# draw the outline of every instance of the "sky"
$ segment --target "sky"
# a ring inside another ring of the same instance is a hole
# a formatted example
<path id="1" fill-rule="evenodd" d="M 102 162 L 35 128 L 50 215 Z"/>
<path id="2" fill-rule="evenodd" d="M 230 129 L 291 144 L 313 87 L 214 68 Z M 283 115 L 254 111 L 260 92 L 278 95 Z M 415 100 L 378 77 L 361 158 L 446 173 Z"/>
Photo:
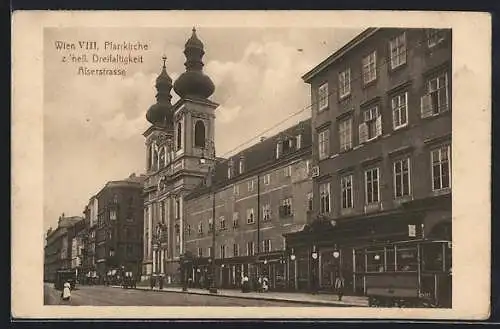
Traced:
<path id="1" fill-rule="evenodd" d="M 167 56 L 167 71 L 174 80 L 184 71 L 184 44 L 191 34 L 191 28 L 134 28 L 46 28 L 44 34 L 44 229 L 57 226 L 58 217 L 63 213 L 67 216 L 80 216 L 90 197 L 99 191 L 107 181 L 124 179 L 133 173 L 140 174 L 145 171 L 145 140 L 142 134 L 150 125 L 145 118 L 146 111 L 155 101 L 154 82 L 161 69 L 163 55 Z M 360 29 L 303 28 L 209 28 L 197 27 L 197 34 L 205 46 L 204 71 L 215 83 L 215 92 L 210 99 L 221 105 L 216 109 L 215 138 L 217 156 L 226 157 L 258 141 L 263 132 L 311 103 L 309 86 L 302 81 L 301 76 L 319 63 L 359 33 Z M 126 76 L 92 77 L 77 75 L 79 63 L 63 62 L 61 57 L 80 53 L 76 50 L 63 51 L 55 49 L 55 41 L 77 42 L 82 41 L 96 41 L 100 46 L 104 41 L 148 43 L 149 49 L 138 53 L 143 56 L 143 64 L 128 64 Z M 311 115 L 308 109 L 263 135 L 270 136 Z M 173 103 L 179 99 L 172 89 Z"/>

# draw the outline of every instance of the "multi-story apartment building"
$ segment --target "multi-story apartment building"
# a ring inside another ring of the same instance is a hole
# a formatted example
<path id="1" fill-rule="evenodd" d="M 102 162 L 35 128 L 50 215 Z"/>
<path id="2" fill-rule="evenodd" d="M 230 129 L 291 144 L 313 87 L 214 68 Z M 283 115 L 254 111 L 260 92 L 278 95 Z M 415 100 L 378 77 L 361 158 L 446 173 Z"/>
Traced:
<path id="1" fill-rule="evenodd" d="M 101 278 L 104 278 L 108 271 L 119 268 L 123 266 L 126 271 L 131 271 L 135 275 L 140 275 L 142 261 L 143 201 L 142 193 L 144 177 L 132 174 L 129 178 L 119 181 L 109 181 L 95 196 L 97 207 L 97 220 L 95 231 L 91 230 L 91 234 L 95 232 L 95 258 L 97 275 Z"/>
<path id="2" fill-rule="evenodd" d="M 213 82 L 202 70 L 203 66 L 204 46 L 194 30 L 185 45 L 186 69 L 173 84 L 166 70 L 165 57 L 162 70 L 156 81 L 157 102 L 148 109 L 146 116 L 151 125 L 143 134 L 146 139 L 146 180 L 144 186 L 144 211 L 143 280 L 153 275 L 161 275 L 167 277 L 167 282 L 179 279 L 179 260 L 184 251 L 184 221 L 185 209 L 184 197 L 203 180 L 208 169 L 199 164 L 203 151 L 209 147 L 214 135 L 215 110 L 219 105 L 208 99 L 215 90 Z M 171 104 L 171 92 L 172 86 L 181 99 L 175 104 Z M 212 157 L 208 162 L 214 162 Z"/>
<path id="3" fill-rule="evenodd" d="M 56 273 L 58 270 L 71 268 L 71 238 L 70 238 L 72 227 L 83 220 L 83 218 L 77 216 L 67 217 L 63 214 L 59 217 L 57 229 L 48 229 L 46 236 L 46 243 L 44 249 L 44 280 L 48 282 L 54 282 L 56 278 Z"/>
<path id="4" fill-rule="evenodd" d="M 366 30 L 303 76 L 303 80 L 311 86 L 313 143 L 314 201 L 315 221 L 301 232 L 287 235 L 288 251 L 294 255 L 298 289 L 315 286 L 332 287 L 338 268 L 344 273 L 348 292 L 362 292 L 364 283 L 358 272 L 360 265 L 370 267 L 371 257 L 359 257 L 353 248 L 380 241 L 395 241 L 436 237 L 451 241 L 451 149 L 452 119 L 451 30 L 370 28 Z M 412 251 L 404 255 L 412 260 L 418 256 Z"/>
<path id="5" fill-rule="evenodd" d="M 85 218 L 83 218 L 73 225 L 68 231 L 68 243 L 70 243 L 71 255 L 71 269 L 75 270 L 78 281 L 82 282 L 85 275 L 83 266 L 84 246 L 86 235 L 87 228 L 86 227 L 86 222 Z"/>
<path id="6" fill-rule="evenodd" d="M 185 198 L 186 229 L 185 234 L 186 251 L 194 257 L 193 265 L 187 274 L 195 283 L 206 282 L 205 276 L 212 274 L 208 262 L 215 261 L 216 268 L 216 282 L 218 287 L 234 287 L 239 285 L 243 273 L 253 277 L 258 273 L 269 277 L 271 289 L 285 288 L 288 269 L 285 260 L 285 240 L 282 233 L 299 231 L 307 222 L 312 206 L 312 184 L 310 176 L 311 142 L 311 121 L 306 120 L 256 144 L 226 159 L 218 159 L 211 177 L 213 181 L 209 184 L 203 184 Z M 215 228 L 215 251 L 212 243 Z"/>
<path id="7" fill-rule="evenodd" d="M 98 219 L 98 200 L 95 195 L 89 199 L 89 203 L 85 207 L 84 212 L 83 210 L 85 221 L 85 229 L 82 234 L 83 246 L 84 244 L 82 259 L 82 270 L 85 274 L 84 282 L 89 282 L 97 278 L 96 263 L 95 253 L 96 251 L 96 242 L 95 238 Z"/>

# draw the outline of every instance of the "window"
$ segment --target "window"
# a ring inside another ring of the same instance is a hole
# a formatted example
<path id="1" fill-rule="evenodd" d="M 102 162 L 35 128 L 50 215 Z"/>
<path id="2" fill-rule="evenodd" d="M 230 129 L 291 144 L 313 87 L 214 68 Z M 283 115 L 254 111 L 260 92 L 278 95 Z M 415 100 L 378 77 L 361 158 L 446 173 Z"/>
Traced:
<path id="1" fill-rule="evenodd" d="M 290 177 L 291 175 L 291 170 L 292 172 L 291 168 L 292 170 L 291 166 L 286 166 L 284 169 L 284 176 L 286 177 Z"/>
<path id="2" fill-rule="evenodd" d="M 161 201 L 159 206 L 160 208 L 160 221 L 163 225 L 165 222 L 165 202 L 163 201 Z"/>
<path id="3" fill-rule="evenodd" d="M 350 94 L 350 90 L 351 76 L 350 68 L 349 68 L 339 74 L 339 98 L 341 99 L 345 97 Z"/>
<path id="4" fill-rule="evenodd" d="M 329 131 L 330 130 L 326 129 L 318 133 L 318 143 L 319 159 L 321 160 L 327 158 L 329 155 Z"/>
<path id="5" fill-rule="evenodd" d="M 242 157 L 239 162 L 239 174 L 242 174 L 244 171 L 244 160 Z"/>
<path id="6" fill-rule="evenodd" d="M 408 122 L 408 93 L 406 92 L 392 98 L 391 103 L 392 107 L 393 121 L 393 126 L 394 130 L 407 126 Z"/>
<path id="7" fill-rule="evenodd" d="M 323 83 L 318 89 L 318 96 L 319 112 L 328 108 L 328 83 Z"/>
<path id="8" fill-rule="evenodd" d="M 203 248 L 198 247 L 197 250 L 198 257 L 203 257 Z"/>
<path id="9" fill-rule="evenodd" d="M 177 150 L 181 150 L 182 148 L 182 123 L 180 122 L 178 122 L 177 127 Z"/>
<path id="10" fill-rule="evenodd" d="M 227 169 L 227 178 L 230 179 L 231 179 L 232 175 L 232 168 L 230 164 Z"/>
<path id="11" fill-rule="evenodd" d="M 134 246 L 131 244 L 127 244 L 126 247 L 126 252 L 128 256 L 133 255 L 134 251 Z"/>
<path id="12" fill-rule="evenodd" d="M 352 118 L 349 118 L 339 122 L 339 131 L 340 149 L 341 151 L 345 151 L 351 149 L 352 147 Z"/>
<path id="13" fill-rule="evenodd" d="M 166 156 L 165 151 L 165 147 L 161 147 L 159 153 L 159 167 L 160 169 L 164 167 L 165 165 L 165 158 Z"/>
<path id="14" fill-rule="evenodd" d="M 253 241 L 249 241 L 248 243 L 247 241 L 247 256 L 251 256 L 254 255 L 254 248 L 255 246 Z"/>
<path id="15" fill-rule="evenodd" d="M 175 202 L 176 218 L 176 219 L 180 219 L 181 215 L 180 199 L 176 199 Z"/>
<path id="16" fill-rule="evenodd" d="M 198 233 L 199 235 L 203 234 L 203 223 L 201 222 L 199 223 L 198 224 Z"/>
<path id="17" fill-rule="evenodd" d="M 410 163 L 409 158 L 399 160 L 394 163 L 394 192 L 395 198 L 398 198 L 410 195 Z"/>
<path id="18" fill-rule="evenodd" d="M 287 198 L 282 201 L 281 212 L 281 217 L 287 217 L 292 216 L 292 200 L 291 198 Z"/>
<path id="19" fill-rule="evenodd" d="M 205 129 L 205 125 L 203 121 L 199 120 L 195 123 L 195 147 L 204 148 L 205 146 L 205 136 L 206 138 Z"/>
<path id="20" fill-rule="evenodd" d="M 307 195 L 307 211 L 309 212 L 313 210 L 313 193 L 311 192 L 310 191 Z"/>
<path id="21" fill-rule="evenodd" d="M 402 249 L 398 248 L 396 252 L 396 257 L 397 271 L 407 272 L 412 271 L 417 271 L 418 264 L 417 253 L 417 249 L 414 247 L 410 248 L 406 248 Z"/>
<path id="22" fill-rule="evenodd" d="M 444 35 L 444 31 L 443 30 L 435 29 L 428 29 L 426 34 L 427 36 L 427 43 L 429 48 L 431 48 L 437 45 L 443 41 L 445 37 Z"/>
<path id="23" fill-rule="evenodd" d="M 373 51 L 372 53 L 367 56 L 363 58 L 362 63 L 363 77 L 363 81 L 365 84 L 369 83 L 373 81 L 377 78 L 376 69 L 376 51 Z"/>
<path id="24" fill-rule="evenodd" d="M 435 191 L 443 189 L 450 188 L 451 179 L 450 174 L 451 170 L 450 163 L 450 147 L 451 146 L 447 145 L 431 151 L 432 173 L 433 186 L 433 190 Z"/>
<path id="25" fill-rule="evenodd" d="M 266 239 L 262 241 L 262 248 L 263 252 L 267 252 L 265 253 L 271 252 L 272 248 L 271 250 L 271 241 L 270 239 Z"/>
<path id="26" fill-rule="evenodd" d="M 224 216 L 220 216 L 219 220 L 220 224 L 220 230 L 226 230 L 226 225 L 225 218 Z"/>
<path id="27" fill-rule="evenodd" d="M 221 245 L 220 248 L 220 258 L 223 259 L 226 257 L 226 247 L 225 245 Z"/>
<path id="28" fill-rule="evenodd" d="M 213 252 L 213 247 L 208 247 L 208 257 L 213 257 L 214 253 Z"/>
<path id="29" fill-rule="evenodd" d="M 427 93 L 421 99 L 421 114 L 422 118 L 433 116 L 443 112 L 448 111 L 449 107 L 448 96 L 448 81 L 446 73 L 443 73 L 433 78 L 428 80 L 427 85 Z"/>
<path id="30" fill-rule="evenodd" d="M 270 174 L 266 174 L 265 176 L 264 174 L 263 181 L 265 185 L 269 185 L 270 183 Z"/>
<path id="31" fill-rule="evenodd" d="M 391 69 L 394 69 L 406 63 L 406 35 L 407 34 L 403 33 L 389 41 Z"/>
<path id="32" fill-rule="evenodd" d="M 254 210 L 253 208 L 249 208 L 248 210 L 247 208 L 247 224 L 251 224 L 255 223 L 254 216 Z"/>
<path id="33" fill-rule="evenodd" d="M 342 203 L 342 209 L 354 208 L 353 207 L 353 194 L 352 183 L 353 177 L 352 175 L 349 175 L 341 177 L 341 181 Z"/>
<path id="34" fill-rule="evenodd" d="M 233 257 L 238 257 L 239 255 L 239 244 L 235 244 L 237 243 L 233 244 Z"/>
<path id="35" fill-rule="evenodd" d="M 262 207 L 263 215 L 263 221 L 269 221 L 271 218 L 271 209 L 270 204 L 266 204 Z"/>
<path id="36" fill-rule="evenodd" d="M 320 193 L 320 213 L 322 214 L 329 213 L 331 208 L 330 205 L 331 205 L 330 198 L 330 183 L 325 183 L 320 185 L 319 189 Z"/>
<path id="37" fill-rule="evenodd" d="M 296 149 L 300 149 L 301 147 L 301 139 L 302 135 L 300 134 L 299 133 L 296 137 Z"/>
<path id="38" fill-rule="evenodd" d="M 208 220 L 208 232 L 212 232 L 213 230 L 213 220 L 214 219 L 210 218 Z"/>
<path id="39" fill-rule="evenodd" d="M 233 187 L 233 193 L 235 196 L 239 195 L 239 185 L 235 184 Z"/>
<path id="40" fill-rule="evenodd" d="M 382 120 L 378 110 L 377 106 L 367 109 L 363 111 L 363 121 L 359 127 L 359 135 L 360 143 L 364 143 L 368 141 L 372 140 L 376 138 L 382 134 Z"/>
<path id="41" fill-rule="evenodd" d="M 110 220 L 115 220 L 117 219 L 117 215 L 115 210 L 111 210 L 109 216 L 110 216 Z"/>
<path id="42" fill-rule="evenodd" d="M 235 228 L 239 227 L 239 214 L 238 212 L 234 212 L 233 215 L 232 222 L 233 220 L 233 228 Z"/>
<path id="43" fill-rule="evenodd" d="M 280 156 L 281 155 L 282 143 L 280 140 L 276 145 L 276 158 L 278 159 Z"/>
<path id="44" fill-rule="evenodd" d="M 366 200 L 366 204 L 378 203 L 379 201 L 379 168 L 375 168 L 365 171 L 365 186 Z"/>
<path id="45" fill-rule="evenodd" d="M 186 227 L 186 232 L 187 236 L 190 236 L 191 234 L 191 225 L 188 224 Z"/>
<path id="46" fill-rule="evenodd" d="M 251 192 L 253 191 L 254 187 L 254 181 L 253 179 L 249 181 L 248 180 L 247 186 L 248 184 L 248 191 Z"/>

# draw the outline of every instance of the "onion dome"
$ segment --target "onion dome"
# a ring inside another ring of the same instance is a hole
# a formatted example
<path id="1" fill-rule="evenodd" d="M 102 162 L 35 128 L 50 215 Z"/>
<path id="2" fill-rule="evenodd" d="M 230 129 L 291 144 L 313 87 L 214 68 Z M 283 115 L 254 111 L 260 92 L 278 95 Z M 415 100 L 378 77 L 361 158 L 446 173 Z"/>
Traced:
<path id="1" fill-rule="evenodd" d="M 154 125 L 160 126 L 173 129 L 173 116 L 171 100 L 172 98 L 171 94 L 172 84 L 172 80 L 168 74 L 166 70 L 166 58 L 164 55 L 163 60 L 163 65 L 162 70 L 156 80 L 155 86 L 157 90 L 156 98 L 157 102 L 149 108 L 146 114 L 146 119 Z"/>
<path id="2" fill-rule="evenodd" d="M 215 89 L 215 87 L 211 79 L 206 75 L 202 71 L 204 65 L 202 59 L 205 53 L 203 44 L 196 34 L 196 29 L 193 28 L 191 37 L 186 41 L 184 53 L 186 58 L 185 64 L 186 70 L 174 83 L 174 91 L 182 98 L 190 97 L 197 98 L 202 98 L 206 99 L 212 95 Z"/>

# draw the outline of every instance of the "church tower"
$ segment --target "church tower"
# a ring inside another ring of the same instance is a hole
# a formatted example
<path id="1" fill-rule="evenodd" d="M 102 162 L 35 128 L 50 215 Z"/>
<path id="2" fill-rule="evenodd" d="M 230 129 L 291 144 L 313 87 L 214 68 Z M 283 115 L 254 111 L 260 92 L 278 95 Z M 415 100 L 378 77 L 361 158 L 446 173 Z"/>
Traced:
<path id="1" fill-rule="evenodd" d="M 214 128 L 216 103 L 209 100 L 215 89 L 213 82 L 203 71 L 204 46 L 193 28 L 191 37 L 186 41 L 184 52 L 186 59 L 185 70 L 173 84 L 165 69 L 165 64 L 156 82 L 157 94 L 157 103 L 148 110 L 146 117 L 153 125 L 145 132 L 147 151 L 148 179 L 145 184 L 144 260 L 143 275 L 147 277 L 151 274 L 161 274 L 172 280 L 178 279 L 179 258 L 184 252 L 184 233 L 186 229 L 184 222 L 184 197 L 205 179 L 210 165 L 215 161 Z M 173 106 L 170 102 L 171 98 L 170 93 L 172 87 L 180 98 Z M 200 165 L 202 156 L 206 160 L 206 164 Z"/>

